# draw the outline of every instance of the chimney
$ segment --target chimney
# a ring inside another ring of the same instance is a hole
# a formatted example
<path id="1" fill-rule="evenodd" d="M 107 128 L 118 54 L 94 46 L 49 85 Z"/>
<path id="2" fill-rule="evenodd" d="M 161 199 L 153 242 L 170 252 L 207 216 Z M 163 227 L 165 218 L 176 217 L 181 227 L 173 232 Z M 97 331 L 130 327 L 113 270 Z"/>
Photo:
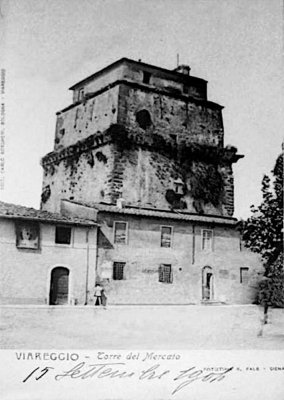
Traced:
<path id="1" fill-rule="evenodd" d="M 189 65 L 187 65 L 181 64 L 183 65 L 179 65 L 176 69 L 175 67 L 174 71 L 188 76 L 190 75 L 190 71 L 191 69 Z"/>
<path id="2" fill-rule="evenodd" d="M 118 198 L 116 204 L 119 209 L 120 209 L 124 208 L 126 203 L 125 199 L 121 198 Z"/>

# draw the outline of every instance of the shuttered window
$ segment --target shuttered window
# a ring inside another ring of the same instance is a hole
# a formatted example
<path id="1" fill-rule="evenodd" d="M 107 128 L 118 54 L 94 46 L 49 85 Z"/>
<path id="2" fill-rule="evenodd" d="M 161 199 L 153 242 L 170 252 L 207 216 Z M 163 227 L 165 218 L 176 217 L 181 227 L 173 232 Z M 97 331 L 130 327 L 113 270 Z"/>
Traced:
<path id="1" fill-rule="evenodd" d="M 173 281 L 172 271 L 171 266 L 170 264 L 161 264 L 159 268 L 159 282 L 168 283 L 172 283 Z"/>
<path id="2" fill-rule="evenodd" d="M 213 249 L 213 232 L 212 230 L 204 229 L 202 231 L 202 250 L 207 251 L 212 251 Z"/>
<path id="3" fill-rule="evenodd" d="M 56 225 L 55 238 L 55 243 L 60 244 L 67 244 L 67 245 L 71 243 L 71 227 L 57 226 Z"/>
<path id="4" fill-rule="evenodd" d="M 127 223 L 125 222 L 115 222 L 114 225 L 114 243 L 121 244 L 126 244 L 127 242 Z"/>
<path id="5" fill-rule="evenodd" d="M 172 247 L 172 227 L 166 226 L 161 226 L 161 247 L 168 247 L 166 248 Z"/>

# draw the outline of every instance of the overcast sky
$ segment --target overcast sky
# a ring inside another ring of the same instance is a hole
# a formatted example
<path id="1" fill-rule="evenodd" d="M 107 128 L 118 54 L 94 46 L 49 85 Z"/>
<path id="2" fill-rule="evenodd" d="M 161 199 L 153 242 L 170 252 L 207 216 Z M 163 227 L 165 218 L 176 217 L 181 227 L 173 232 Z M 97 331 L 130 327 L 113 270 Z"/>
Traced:
<path id="1" fill-rule="evenodd" d="M 250 214 L 249 205 L 259 203 L 261 199 L 261 181 L 264 173 L 270 172 L 281 149 L 283 130 L 283 113 L 281 93 L 283 83 L 281 59 L 282 45 L 282 0 L 55 0 L 2 0 L 2 16 L 1 26 L 5 33 L 0 54 L 6 71 L 5 104 L 6 108 L 5 187 L 0 193 L 1 200 L 39 208 L 42 180 L 42 170 L 39 162 L 41 157 L 52 150 L 55 130 L 55 113 L 71 103 L 71 94 L 68 87 L 121 57 L 126 57 L 171 69 L 176 68 L 176 57 L 179 52 L 180 63 L 190 64 L 192 75 L 208 80 L 208 91 L 209 99 L 224 106 L 223 114 L 225 133 L 225 144 L 234 144 L 245 157 L 234 165 L 235 181 L 235 217 L 246 217 Z"/>

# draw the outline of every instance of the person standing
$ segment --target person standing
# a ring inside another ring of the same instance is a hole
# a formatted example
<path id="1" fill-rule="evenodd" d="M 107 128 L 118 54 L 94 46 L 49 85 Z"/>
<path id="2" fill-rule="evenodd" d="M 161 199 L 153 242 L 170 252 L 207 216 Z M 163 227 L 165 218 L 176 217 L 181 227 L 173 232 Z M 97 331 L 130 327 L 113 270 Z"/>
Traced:
<path id="1" fill-rule="evenodd" d="M 95 298 L 94 303 L 95 307 L 97 305 L 102 305 L 102 294 L 103 290 L 102 286 L 98 283 L 95 284 L 94 296 Z"/>
<path id="2" fill-rule="evenodd" d="M 101 296 L 102 304 L 105 310 L 106 308 L 107 310 L 107 298 L 105 288 L 103 288 Z"/>

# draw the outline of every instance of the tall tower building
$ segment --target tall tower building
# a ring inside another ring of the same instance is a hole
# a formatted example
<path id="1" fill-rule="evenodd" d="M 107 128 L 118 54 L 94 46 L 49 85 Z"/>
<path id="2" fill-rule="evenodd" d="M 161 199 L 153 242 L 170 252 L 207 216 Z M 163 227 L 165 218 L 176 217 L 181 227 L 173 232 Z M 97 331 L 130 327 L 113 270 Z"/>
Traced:
<path id="1" fill-rule="evenodd" d="M 180 210 L 191 213 L 231 217 L 234 211 L 234 186 L 232 166 L 241 156 L 237 154 L 237 149 L 231 146 L 224 147 L 224 133 L 222 115 L 222 106 L 207 99 L 207 81 L 190 75 L 190 66 L 182 65 L 173 71 L 125 58 L 124 57 L 74 85 L 69 89 L 73 91 L 73 103 L 57 113 L 54 150 L 41 159 L 44 172 L 41 209 L 56 212 L 60 211 L 60 199 L 66 199 L 80 202 L 116 204 L 118 199 L 123 198 L 126 205 L 167 210 Z"/>

